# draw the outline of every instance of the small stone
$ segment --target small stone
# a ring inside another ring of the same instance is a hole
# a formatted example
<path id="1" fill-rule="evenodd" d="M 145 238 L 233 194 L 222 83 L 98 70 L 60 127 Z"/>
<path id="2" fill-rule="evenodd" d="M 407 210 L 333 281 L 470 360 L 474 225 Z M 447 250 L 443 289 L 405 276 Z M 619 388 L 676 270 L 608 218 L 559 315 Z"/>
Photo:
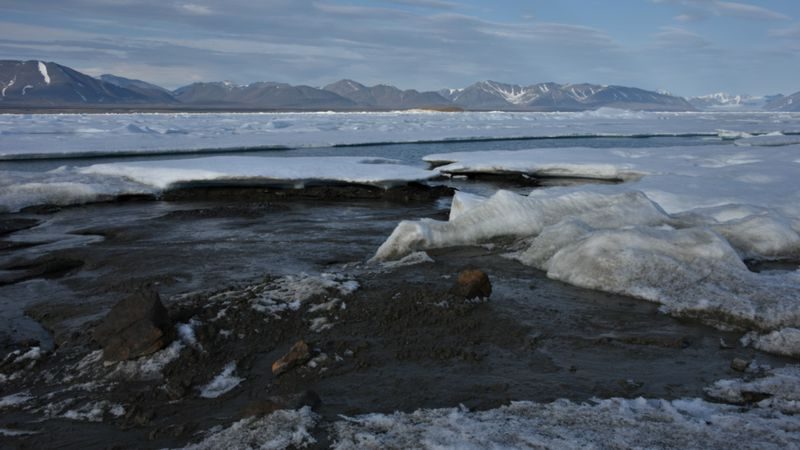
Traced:
<path id="1" fill-rule="evenodd" d="M 724 339 L 725 338 L 720 338 L 719 341 L 719 348 L 722 349 L 733 349 L 734 347 L 726 342 Z"/>
<path id="2" fill-rule="evenodd" d="M 731 363 L 731 368 L 734 370 L 741 372 L 745 372 L 750 365 L 750 362 L 744 359 L 740 358 L 734 358 L 732 362 Z"/>
<path id="3" fill-rule="evenodd" d="M 103 320 L 94 330 L 93 337 L 103 348 L 103 358 L 107 361 L 118 361 L 132 359 L 151 354 L 166 347 L 174 338 L 174 328 L 167 311 L 161 302 L 158 293 L 150 287 L 122 300 L 113 306 L 111 310 Z"/>
<path id="4" fill-rule="evenodd" d="M 476 269 L 468 269 L 459 273 L 454 290 L 455 294 L 466 299 L 483 298 L 489 298 L 492 292 L 492 287 L 488 275 L 483 271 Z"/>
<path id="5" fill-rule="evenodd" d="M 272 364 L 272 371 L 275 376 L 278 376 L 298 366 L 306 363 L 311 357 L 308 345 L 301 339 L 290 348 L 289 352 Z"/>

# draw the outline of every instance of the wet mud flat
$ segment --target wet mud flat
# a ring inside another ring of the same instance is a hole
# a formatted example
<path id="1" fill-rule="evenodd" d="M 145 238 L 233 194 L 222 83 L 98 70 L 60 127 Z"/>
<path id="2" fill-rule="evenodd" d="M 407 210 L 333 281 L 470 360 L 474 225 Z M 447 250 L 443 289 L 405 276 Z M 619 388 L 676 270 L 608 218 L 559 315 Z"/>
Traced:
<path id="1" fill-rule="evenodd" d="M 389 201 L 385 199 L 290 199 L 232 196 L 213 193 L 172 199 L 42 209 L 9 216 L 0 255 L 3 328 L 0 397 L 6 399 L 0 419 L 4 445 L 13 448 L 50 448 L 56 438 L 62 448 L 177 448 L 202 440 L 208 431 L 246 418 L 309 405 L 323 418 L 313 431 L 320 449 L 330 444 L 328 425 L 346 415 L 459 406 L 477 410 L 494 408 L 514 400 L 552 401 L 560 397 L 583 402 L 595 397 L 702 398 L 703 388 L 715 380 L 741 375 L 730 366 L 734 357 L 779 366 L 789 361 L 738 346 L 738 334 L 719 331 L 691 321 L 680 321 L 660 314 L 655 306 L 638 300 L 575 288 L 546 278 L 542 273 L 503 257 L 500 245 L 433 250 L 410 265 L 386 266 L 366 262 L 400 220 L 420 217 L 447 218 L 448 201 Z M 127 297 L 146 301 L 154 295 L 161 299 L 172 334 L 159 351 L 131 360 L 107 361 L 95 332 L 113 306 Z M 454 287 L 459 271 L 476 267 L 489 275 L 493 292 L 488 299 L 466 298 Z M 275 371 L 273 363 L 292 353 L 284 370 Z"/>

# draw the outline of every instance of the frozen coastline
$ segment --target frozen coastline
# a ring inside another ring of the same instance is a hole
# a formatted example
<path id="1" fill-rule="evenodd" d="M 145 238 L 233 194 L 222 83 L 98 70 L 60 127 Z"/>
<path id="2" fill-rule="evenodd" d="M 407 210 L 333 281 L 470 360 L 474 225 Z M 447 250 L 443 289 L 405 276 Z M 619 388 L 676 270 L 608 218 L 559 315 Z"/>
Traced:
<path id="1" fill-rule="evenodd" d="M 72 159 L 56 170 L 0 170 L 0 207 L 8 224 L 0 291 L 52 327 L 57 347 L 21 345 L 2 359 L 0 409 L 14 423 L 0 425 L 3 437 L 40 442 L 50 426 L 93 424 L 100 435 L 134 427 L 129 444 L 145 442 L 147 432 L 163 447 L 217 448 L 227 446 L 371 448 L 580 447 L 598 442 L 611 446 L 787 448 L 800 445 L 800 376 L 793 362 L 800 356 L 800 147 L 792 135 L 750 136 L 754 133 L 793 132 L 800 116 L 788 114 L 687 114 L 604 111 L 576 114 L 335 114 L 281 115 L 282 125 L 266 115 L 220 115 L 190 119 L 210 126 L 178 133 L 181 117 L 172 115 L 157 128 L 101 128 L 132 119 L 126 115 L 96 116 L 96 131 L 73 131 L 83 117 L 34 118 L 25 132 L 21 117 L 6 118 L 1 149 L 14 158 L 48 147 L 74 153 L 102 147 L 95 134 L 116 136 L 124 151 L 157 151 L 259 142 L 274 129 L 277 146 L 355 144 L 389 136 L 389 140 L 511 137 L 521 132 L 563 136 L 582 133 L 702 135 L 714 141 L 707 145 L 648 146 L 646 140 L 611 148 L 572 145 L 559 148 L 431 153 L 418 163 L 402 158 L 402 146 L 367 157 L 224 156 L 82 163 Z M 130 284 L 156 282 L 175 320 L 179 337 L 169 347 L 137 360 L 104 365 L 86 330 Z M 452 183 L 460 189 L 451 201 L 387 204 L 236 198 L 248 189 L 362 186 L 383 191 L 410 183 Z M 496 293 L 490 301 L 457 303 L 447 289 L 459 267 L 478 261 L 494 277 Z M 289 376 L 272 377 L 268 366 L 300 337 L 313 343 L 310 359 Z M 580 180 L 563 186 L 503 189 L 474 177 L 489 174 L 496 180 Z M 166 192 L 210 188 L 240 188 L 226 197 L 160 201 Z M 324 408 L 284 400 L 310 387 L 321 391 Z M 268 131 L 228 133 L 252 117 L 274 121 Z M 435 386 L 406 393 L 392 370 L 414 375 L 419 386 Z M 626 378 L 591 357 L 597 353 L 635 375 Z M 148 201 L 129 205 L 113 201 L 131 195 L 148 195 Z M 37 119 L 62 131 L 36 135 Z M 674 386 L 659 375 L 672 372 L 689 387 Z M 254 415 L 241 405 L 255 399 L 261 405 Z M 759 365 L 759 357 L 787 363 L 778 366 Z M 181 411 L 203 411 L 188 424 Z M 564 392 L 569 398 L 548 398 L 547 391 Z M 231 120 L 216 128 L 206 120 Z M 732 370 L 732 357 L 746 358 Z"/>

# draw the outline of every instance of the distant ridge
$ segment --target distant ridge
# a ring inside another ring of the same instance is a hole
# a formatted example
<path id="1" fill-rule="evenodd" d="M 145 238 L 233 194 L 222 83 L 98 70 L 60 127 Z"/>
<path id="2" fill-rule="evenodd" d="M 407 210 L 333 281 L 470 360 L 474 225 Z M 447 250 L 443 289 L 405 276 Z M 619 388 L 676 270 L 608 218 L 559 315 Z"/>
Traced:
<path id="1" fill-rule="evenodd" d="M 443 90 L 439 93 L 455 104 L 470 109 L 531 110 L 536 111 L 575 111 L 596 109 L 602 107 L 614 107 L 624 109 L 672 111 L 691 111 L 695 108 L 683 98 L 655 92 L 629 87 L 586 84 L 573 84 L 543 83 L 525 86 L 504 83 L 493 81 L 481 81 L 463 89 Z"/>
<path id="2" fill-rule="evenodd" d="M 298 109 L 309 110 L 332 109 L 354 109 L 358 106 L 350 100 L 330 92 L 308 86 L 293 86 L 285 83 L 265 82 L 259 82 L 241 86 L 228 82 L 214 82 L 210 83 L 195 83 L 175 90 L 174 95 L 181 102 L 188 105 L 225 106 L 236 106 L 259 107 L 271 109 Z"/>
<path id="3" fill-rule="evenodd" d="M 800 91 L 788 96 L 782 96 L 773 100 L 768 103 L 765 108 L 769 110 L 777 111 L 796 112 L 800 112 Z"/>
<path id="4" fill-rule="evenodd" d="M 404 90 L 388 85 L 378 85 L 369 87 L 354 81 L 345 79 L 325 86 L 323 89 L 348 99 L 359 105 L 382 109 L 444 108 L 453 106 L 452 102 L 435 92 L 421 92 L 414 90 Z"/>
<path id="5" fill-rule="evenodd" d="M 607 107 L 636 110 L 665 111 L 691 111 L 696 109 L 687 99 L 665 93 L 614 85 L 541 83 L 526 86 L 490 81 L 477 82 L 465 88 L 423 92 L 379 84 L 371 87 L 348 79 L 337 81 L 322 88 L 273 82 L 259 82 L 241 86 L 228 81 L 195 83 L 170 91 L 151 83 L 110 74 L 95 78 L 54 62 L 0 60 L 0 109 L 11 110 L 28 108 L 35 109 L 101 110 L 113 109 L 189 111 L 206 110 L 279 111 L 372 111 L 418 109 L 452 110 L 555 111 L 581 111 Z M 774 99 L 765 106 L 777 110 L 797 111 L 800 104 L 800 93 L 792 96 Z"/>
<path id="6" fill-rule="evenodd" d="M 166 89 L 156 85 L 139 80 L 131 79 L 109 74 L 104 74 L 99 77 L 100 80 L 138 93 L 147 97 L 155 101 L 161 101 L 165 103 L 177 103 L 178 101 L 170 91 Z"/>

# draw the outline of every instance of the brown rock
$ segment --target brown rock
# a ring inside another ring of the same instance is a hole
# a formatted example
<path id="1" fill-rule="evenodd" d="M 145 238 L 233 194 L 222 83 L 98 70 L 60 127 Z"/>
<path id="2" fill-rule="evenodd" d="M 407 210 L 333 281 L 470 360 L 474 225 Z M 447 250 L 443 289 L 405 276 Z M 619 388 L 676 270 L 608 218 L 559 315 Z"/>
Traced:
<path id="1" fill-rule="evenodd" d="M 740 358 L 735 358 L 731 363 L 731 367 L 732 369 L 740 372 L 744 372 L 749 367 L 750 363 L 750 362 L 744 359 Z"/>
<path id="2" fill-rule="evenodd" d="M 309 360 L 311 356 L 308 345 L 302 340 L 300 340 L 293 345 L 287 354 L 286 354 L 272 364 L 272 371 L 275 376 L 278 376 L 290 370 L 299 365 L 303 364 Z"/>
<path id="3" fill-rule="evenodd" d="M 158 294 L 154 289 L 147 288 L 117 303 L 103 320 L 94 330 L 93 337 L 103 348 L 103 356 L 106 361 L 121 361 L 151 354 L 167 346 L 174 339 L 174 328 L 167 311 L 161 302 Z"/>
<path id="4" fill-rule="evenodd" d="M 492 287 L 488 275 L 483 271 L 476 269 L 468 269 L 459 273 L 454 291 L 456 295 L 462 296 L 466 299 L 481 298 L 489 298 L 492 292 Z"/>

